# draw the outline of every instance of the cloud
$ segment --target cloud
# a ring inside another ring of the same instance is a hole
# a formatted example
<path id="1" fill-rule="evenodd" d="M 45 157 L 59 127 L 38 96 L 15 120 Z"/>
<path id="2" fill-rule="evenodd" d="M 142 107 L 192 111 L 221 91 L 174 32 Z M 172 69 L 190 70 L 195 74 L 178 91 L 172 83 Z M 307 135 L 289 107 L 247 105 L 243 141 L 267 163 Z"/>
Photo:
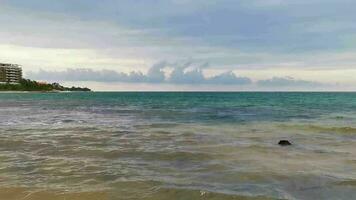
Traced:
<path id="1" fill-rule="evenodd" d="M 274 77 L 270 79 L 262 80 L 258 81 L 257 84 L 258 86 L 267 87 L 309 87 L 313 87 L 322 86 L 324 85 L 318 82 L 302 80 L 295 79 L 291 77 Z"/>
<path id="2" fill-rule="evenodd" d="M 63 71 L 50 71 L 41 69 L 37 72 L 30 71 L 27 73 L 27 77 L 32 79 L 52 81 L 85 81 L 108 82 L 117 82 L 140 83 L 161 83 L 184 84 L 208 84 L 231 85 L 239 85 L 250 84 L 251 80 L 246 77 L 238 77 L 231 71 L 210 77 L 204 77 L 203 70 L 208 66 L 207 62 L 195 68 L 190 61 L 182 65 L 172 64 L 165 62 L 161 62 L 156 64 L 155 64 L 150 68 L 146 74 L 139 71 L 132 71 L 128 73 L 113 71 L 115 70 L 96 70 L 85 68 L 77 68 L 79 69 L 70 68 Z M 173 66 L 174 68 L 170 75 L 166 77 L 164 69 Z"/>
<path id="3" fill-rule="evenodd" d="M 74 2 L 70 0 L 53 1 L 29 0 L 2 0 L 1 6 L 5 7 L 0 14 L 3 23 L 10 27 L 10 33 L 17 33 L 19 29 L 23 34 L 26 28 L 27 37 L 44 32 L 48 37 L 40 37 L 36 39 L 47 38 L 51 35 L 55 36 L 59 33 L 72 37 L 83 36 L 77 40 L 68 40 L 66 45 L 70 45 L 69 41 L 82 42 L 81 46 L 89 46 L 94 43 L 98 46 L 117 46 L 122 45 L 123 41 L 129 41 L 130 45 L 140 44 L 147 45 L 147 38 L 138 42 L 137 37 L 141 38 L 148 35 L 152 36 L 152 41 L 166 43 L 165 38 L 175 39 L 191 38 L 195 45 L 200 41 L 204 44 L 218 46 L 238 48 L 244 51 L 266 51 L 264 50 L 283 52 L 301 52 L 317 50 L 324 52 L 334 48 L 343 49 L 345 43 L 344 38 L 354 34 L 356 26 L 354 22 L 356 15 L 353 11 L 356 3 L 350 0 L 292 0 L 288 1 L 278 0 L 251 0 L 247 1 L 225 0 L 193 1 L 159 0 L 136 1 L 124 0 L 109 0 L 104 3 L 93 0 L 78 0 Z M 318 28 L 320 23 L 327 24 L 322 33 L 312 33 L 308 30 Z M 17 18 L 24 13 L 31 13 L 31 17 L 35 16 L 39 19 L 31 20 Z M 67 26 L 57 26 L 57 23 L 50 23 L 60 21 L 64 15 L 70 20 L 64 22 Z M 81 22 L 85 21 L 89 25 L 79 26 L 71 23 L 77 19 Z M 98 22 L 110 25 L 97 28 Z M 49 46 L 57 42 L 43 41 Z M 344 22 L 343 29 L 335 28 L 334 24 L 338 27 Z M 8 15 L 9 10 L 15 10 Z M 49 20 L 39 20 L 41 17 Z M 122 39 L 122 35 L 128 38 Z M 232 24 L 231 19 L 235 19 Z"/>
<path id="4" fill-rule="evenodd" d="M 120 82 L 194 84 L 249 85 L 252 79 L 257 80 L 274 75 L 278 77 L 271 80 L 263 80 L 258 84 L 279 86 L 284 84 L 297 85 L 307 87 L 312 87 L 303 81 L 283 77 L 290 75 L 304 79 L 326 82 L 338 82 L 342 84 L 355 84 L 356 42 L 356 14 L 354 10 L 356 1 L 348 0 L 219 0 L 108 0 L 104 3 L 96 0 L 61 0 L 54 1 L 32 0 L 0 0 L 0 23 L 4 28 L 0 30 L 0 48 L 1 62 L 10 62 L 22 64 L 25 72 L 34 71 L 28 74 L 46 79 L 50 76 L 55 80 L 93 80 L 99 82 Z M 212 71 L 228 71 L 212 77 L 205 77 L 206 66 L 202 65 L 198 66 L 180 67 L 171 63 L 160 63 L 153 67 L 148 67 L 162 58 L 170 62 L 178 62 L 191 58 L 194 63 L 210 63 Z M 240 71 L 250 77 L 240 77 L 232 72 Z M 353 70 L 352 73 L 343 73 L 344 69 Z M 166 68 L 172 69 L 171 74 L 167 74 Z M 290 71 L 299 71 L 298 75 Z M 255 76 L 258 72 L 263 76 Z M 83 69 L 73 69 L 79 66 Z M 41 68 L 46 70 L 37 71 Z"/>
<path id="5" fill-rule="evenodd" d="M 185 64 L 186 65 L 175 67 L 168 80 L 170 83 L 187 84 L 205 84 L 234 85 L 242 85 L 251 83 L 250 79 L 246 77 L 238 77 L 232 72 L 231 71 L 216 75 L 212 77 L 206 78 L 203 73 L 203 70 L 209 66 L 209 63 L 205 63 L 197 67 L 193 67 L 191 70 L 187 69 L 192 67 L 190 62 L 189 62 Z"/>
<path id="6" fill-rule="evenodd" d="M 108 82 L 118 82 L 116 81 L 125 82 L 142 82 L 147 81 L 147 76 L 146 76 L 140 72 L 135 72 L 133 71 L 129 73 L 117 72 L 113 70 L 95 70 L 83 68 L 73 69 L 75 68 L 70 68 L 63 71 L 49 71 L 41 69 L 37 72 L 31 72 L 31 71 L 27 73 L 27 77 L 34 79 L 42 80 L 55 81 L 85 81 Z"/>
<path id="7" fill-rule="evenodd" d="M 251 84 L 252 82 L 250 78 L 244 77 L 237 77 L 233 72 L 229 71 L 212 77 L 206 81 L 212 84 L 227 84 L 225 85 L 233 84 L 240 85 Z"/>
<path id="8" fill-rule="evenodd" d="M 166 62 L 161 62 L 152 66 L 148 71 L 146 76 L 147 78 L 145 79 L 149 82 L 156 83 L 164 82 L 165 78 L 165 74 L 164 73 L 163 68 L 165 68 L 167 64 Z"/>
<path id="9" fill-rule="evenodd" d="M 6 29 L 0 30 L 0 45 L 5 44 L 33 47 L 21 55 L 18 50 L 0 50 L 2 59 L 28 65 L 54 68 L 68 66 L 101 66 L 106 69 L 118 64 L 129 66 L 122 61 L 129 60 L 135 64 L 145 62 L 151 64 L 162 58 L 170 61 L 183 60 L 190 56 L 199 62 L 207 62 L 224 70 L 248 69 L 255 66 L 266 69 L 275 66 L 288 67 L 282 63 L 297 63 L 293 68 L 321 68 L 327 65 L 335 69 L 342 67 L 355 68 L 355 56 L 347 60 L 338 58 L 340 54 L 355 52 L 356 13 L 352 10 L 356 4 L 350 0 L 315 0 L 311 1 L 303 0 L 298 1 L 264 0 L 237 1 L 233 0 L 198 0 L 194 1 L 186 0 L 149 0 L 145 1 L 109 0 L 104 3 L 93 0 L 65 0 L 59 1 L 23 0 L 0 0 L 0 22 Z M 82 56 L 72 55 L 48 56 L 48 50 L 62 51 L 67 50 L 88 51 L 96 53 Z M 151 82 L 157 82 L 162 76 L 152 78 Z M 39 48 L 41 52 L 34 55 L 35 48 Z M 4 55 L 9 53 L 13 54 L 14 59 Z M 231 19 L 235 19 L 232 24 Z"/>
<path id="10" fill-rule="evenodd" d="M 26 74 L 26 78 L 41 80 L 52 82 L 81 82 L 81 81 L 102 83 L 111 84 L 116 83 L 141 84 L 148 84 L 165 85 L 169 84 L 176 85 L 186 85 L 199 87 L 202 86 L 219 86 L 227 88 L 236 87 L 248 88 L 252 90 L 291 90 L 296 89 L 300 90 L 309 89 L 321 89 L 331 87 L 331 84 L 326 84 L 314 81 L 310 81 L 301 79 L 296 79 L 290 76 L 280 77 L 275 77 L 268 79 L 253 81 L 250 77 L 237 76 L 233 71 L 228 71 L 208 77 L 204 75 L 204 71 L 209 64 L 205 63 L 200 65 L 197 65 L 192 62 L 186 62 L 182 64 L 176 63 L 160 62 L 155 64 L 145 73 L 138 71 L 132 71 L 127 73 L 104 69 L 100 70 L 96 70 L 85 68 L 70 68 L 63 71 L 51 71 L 42 69 L 36 72 L 30 71 Z"/>
<path id="11" fill-rule="evenodd" d="M 75 69 L 71 68 L 64 71 L 49 71 L 41 69 L 37 72 L 33 72 L 31 71 L 27 73 L 27 78 L 38 80 L 55 81 L 55 82 L 68 81 L 72 82 L 81 81 L 90 81 L 106 83 L 131 83 L 135 84 L 142 83 L 167 84 L 184 85 L 210 85 L 233 86 L 248 86 L 255 89 L 262 88 L 277 89 L 282 89 L 305 88 L 303 89 L 322 88 L 327 85 L 319 82 L 296 79 L 292 77 L 274 77 L 270 79 L 261 80 L 254 82 L 248 77 L 240 77 L 231 71 L 226 72 L 210 77 L 205 77 L 203 74 L 203 69 L 198 66 L 190 70 L 186 71 L 187 69 L 192 67 L 192 63 L 188 63 L 179 66 L 165 62 L 160 62 L 151 67 L 146 74 L 139 71 L 132 71 L 128 73 L 114 71 L 112 70 Z M 163 70 L 171 66 L 176 66 L 170 74 L 171 75 L 166 76 Z"/>
<path id="12" fill-rule="evenodd" d="M 169 82 L 176 83 L 190 84 L 203 83 L 206 81 L 204 76 L 200 67 L 195 68 L 189 71 L 186 71 L 187 68 L 190 67 L 191 63 L 189 62 L 181 66 L 176 66 L 171 74 L 169 78 Z"/>

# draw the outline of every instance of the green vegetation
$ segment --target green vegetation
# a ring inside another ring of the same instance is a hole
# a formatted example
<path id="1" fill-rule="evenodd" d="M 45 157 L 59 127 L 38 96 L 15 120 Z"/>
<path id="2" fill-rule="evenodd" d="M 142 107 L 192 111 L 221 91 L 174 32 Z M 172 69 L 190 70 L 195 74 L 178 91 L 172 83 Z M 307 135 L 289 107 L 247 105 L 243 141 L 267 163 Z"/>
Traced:
<path id="1" fill-rule="evenodd" d="M 51 83 L 53 84 L 39 82 L 30 80 L 28 79 L 22 79 L 19 84 L 0 84 L 0 91 L 42 91 L 46 92 L 51 91 L 92 91 L 88 88 L 72 87 L 64 87 L 57 83 Z"/>

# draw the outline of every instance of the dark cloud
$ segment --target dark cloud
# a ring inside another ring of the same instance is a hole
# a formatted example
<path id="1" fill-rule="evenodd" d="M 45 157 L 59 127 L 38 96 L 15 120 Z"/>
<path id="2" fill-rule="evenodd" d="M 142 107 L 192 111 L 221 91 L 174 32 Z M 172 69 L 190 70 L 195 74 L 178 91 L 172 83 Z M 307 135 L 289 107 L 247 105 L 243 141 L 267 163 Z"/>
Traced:
<path id="1" fill-rule="evenodd" d="M 118 82 L 147 83 L 162 83 L 185 84 L 222 84 L 239 85 L 252 83 L 250 79 L 246 77 L 238 77 L 232 72 L 227 72 L 208 78 L 204 76 L 203 71 L 209 64 L 205 63 L 196 67 L 190 62 L 185 63 L 181 65 L 175 64 L 170 64 L 166 62 L 160 62 L 151 67 L 145 75 L 141 72 L 133 71 L 129 73 L 117 72 L 113 70 L 103 70 L 81 69 L 75 69 L 71 68 L 64 71 L 49 71 L 41 69 L 37 72 L 28 72 L 27 76 L 32 79 L 53 81 L 85 81 L 108 82 Z M 163 70 L 167 67 L 173 67 L 174 69 L 167 78 Z"/>
<path id="2" fill-rule="evenodd" d="M 189 63 L 186 63 L 182 66 L 176 66 L 170 76 L 168 80 L 170 83 L 187 84 L 221 84 L 226 85 L 224 84 L 237 85 L 250 84 L 251 82 L 250 78 L 244 77 L 238 77 L 232 72 L 231 71 L 227 72 L 208 78 L 204 77 L 203 70 L 209 66 L 209 63 L 204 63 L 200 65 L 197 67 L 192 67 L 192 63 L 188 62 Z M 188 68 L 194 68 L 190 70 Z"/>
<path id="3" fill-rule="evenodd" d="M 252 83 L 251 79 L 246 77 L 237 77 L 234 73 L 230 71 L 231 72 L 226 72 L 212 77 L 207 80 L 209 83 L 214 84 L 235 84 L 239 85 L 250 84 Z"/>
<path id="4" fill-rule="evenodd" d="M 253 83 L 249 77 L 241 77 L 230 71 L 225 72 L 211 77 L 205 77 L 203 72 L 204 68 L 208 66 L 208 64 L 194 66 L 192 62 L 187 62 L 182 64 L 162 62 L 156 64 L 155 64 L 150 68 L 146 74 L 139 71 L 133 71 L 129 73 L 118 72 L 113 70 L 75 69 L 71 68 L 64 71 L 49 71 L 41 69 L 37 72 L 30 72 L 26 74 L 28 78 L 39 80 L 56 81 L 58 82 L 63 81 L 84 81 L 107 82 L 145 83 L 164 83 L 179 84 L 200 85 L 204 84 L 217 85 L 255 85 L 259 87 L 272 88 L 313 88 L 325 85 L 318 82 L 296 79 L 289 77 L 274 77 L 270 79 L 262 80 Z M 173 71 L 169 74 L 165 74 L 164 69 L 173 67 Z"/>
<path id="5" fill-rule="evenodd" d="M 85 81 L 108 82 L 118 82 L 116 81 L 125 82 L 143 82 L 148 81 L 147 76 L 140 72 L 133 72 L 135 71 L 129 73 L 117 72 L 113 70 L 96 70 L 81 68 L 78 69 L 70 68 L 64 71 L 49 71 L 41 69 L 37 72 L 28 72 L 27 75 L 29 78 L 42 80 L 55 81 Z"/>
<path id="6" fill-rule="evenodd" d="M 206 81 L 201 68 L 197 68 L 190 71 L 185 71 L 186 69 L 186 67 L 176 67 L 171 74 L 168 80 L 173 83 L 193 84 L 205 83 Z"/>
<path id="7" fill-rule="evenodd" d="M 167 66 L 167 63 L 165 62 L 161 62 L 152 66 L 148 71 L 147 76 L 146 74 L 146 79 L 148 82 L 157 83 L 164 82 L 165 80 L 165 75 L 163 69 L 163 68 Z"/>

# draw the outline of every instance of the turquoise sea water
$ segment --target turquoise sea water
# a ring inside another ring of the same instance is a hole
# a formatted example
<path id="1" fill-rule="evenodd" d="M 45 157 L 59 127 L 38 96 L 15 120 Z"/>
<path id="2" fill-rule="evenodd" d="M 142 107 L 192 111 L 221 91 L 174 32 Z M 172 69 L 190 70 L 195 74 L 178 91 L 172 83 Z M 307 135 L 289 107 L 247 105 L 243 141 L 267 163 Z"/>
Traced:
<path id="1" fill-rule="evenodd" d="M 108 199 L 188 199 L 238 199 L 242 198 L 275 199 L 356 199 L 356 93 L 260 93 L 252 92 L 238 93 L 190 92 L 143 92 L 137 93 L 92 92 L 84 93 L 0 93 L 0 186 L 5 187 L 23 187 L 35 191 L 51 190 L 60 192 L 103 191 L 108 194 Z M 289 147 L 281 147 L 276 144 L 281 139 L 288 139 L 294 144 Z"/>

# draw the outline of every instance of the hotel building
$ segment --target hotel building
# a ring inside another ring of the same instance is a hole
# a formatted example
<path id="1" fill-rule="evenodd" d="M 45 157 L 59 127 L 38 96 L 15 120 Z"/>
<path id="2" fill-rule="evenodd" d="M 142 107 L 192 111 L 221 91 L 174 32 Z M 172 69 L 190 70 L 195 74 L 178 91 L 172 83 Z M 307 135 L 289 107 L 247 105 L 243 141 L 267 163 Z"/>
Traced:
<path id="1" fill-rule="evenodd" d="M 16 84 L 20 82 L 22 78 L 22 70 L 20 66 L 16 64 L 12 64 L 0 63 L 0 83 L 5 83 Z"/>

